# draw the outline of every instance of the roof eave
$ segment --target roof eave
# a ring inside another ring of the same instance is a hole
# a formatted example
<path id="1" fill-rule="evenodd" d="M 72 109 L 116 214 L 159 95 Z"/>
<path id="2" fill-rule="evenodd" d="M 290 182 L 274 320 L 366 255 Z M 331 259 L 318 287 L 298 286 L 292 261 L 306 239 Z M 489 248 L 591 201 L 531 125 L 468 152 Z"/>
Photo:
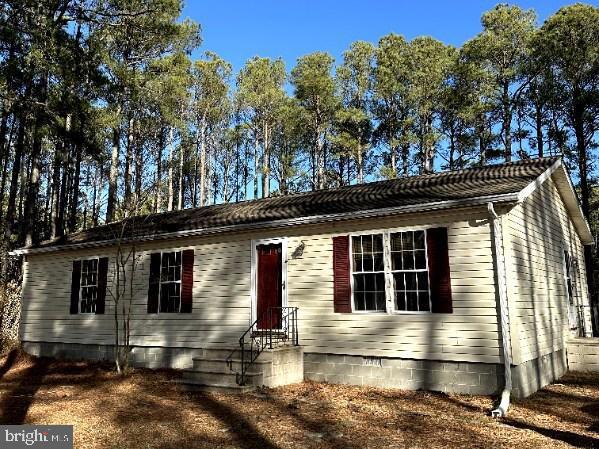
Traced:
<path id="1" fill-rule="evenodd" d="M 185 238 L 231 232 L 238 232 L 259 229 L 273 229 L 301 225 L 316 224 L 358 219 L 376 218 L 399 214 L 424 212 L 444 209 L 481 206 L 491 202 L 514 203 L 518 202 L 518 192 L 505 194 L 484 196 L 466 199 L 433 202 L 421 204 L 369 210 L 320 215 L 313 216 L 236 225 L 231 225 L 218 227 L 202 228 L 151 235 L 132 237 L 120 240 L 121 243 L 131 244 L 129 243 Z M 49 253 L 53 252 L 98 247 L 110 246 L 118 242 L 118 238 L 99 241 L 76 243 L 36 248 L 21 248 L 8 253 L 12 256 L 16 256 Z"/>

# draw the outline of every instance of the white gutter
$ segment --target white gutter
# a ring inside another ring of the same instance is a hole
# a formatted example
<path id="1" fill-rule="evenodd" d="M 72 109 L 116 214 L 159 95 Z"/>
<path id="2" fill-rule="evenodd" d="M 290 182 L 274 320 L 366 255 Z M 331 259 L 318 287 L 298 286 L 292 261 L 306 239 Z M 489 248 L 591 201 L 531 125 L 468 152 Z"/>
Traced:
<path id="1" fill-rule="evenodd" d="M 142 242 L 173 239 L 217 234 L 227 232 L 244 231 L 260 229 L 284 228 L 302 225 L 335 222 L 351 219 L 362 219 L 383 217 L 397 214 L 432 211 L 443 209 L 463 207 L 481 206 L 491 202 L 511 202 L 516 203 L 518 199 L 518 193 L 484 196 L 475 198 L 443 201 L 388 208 L 320 215 L 290 219 L 274 220 L 263 222 L 196 229 L 126 238 L 120 240 L 121 243 Z M 108 246 L 116 243 L 119 239 L 108 239 L 100 241 L 51 246 L 40 248 L 23 248 L 8 252 L 12 256 L 27 255 L 96 247 Z"/>
<path id="2" fill-rule="evenodd" d="M 505 384 L 501 396 L 500 404 L 490 414 L 496 418 L 506 416 L 510 403 L 510 399 L 512 387 L 512 381 L 511 364 L 512 360 L 510 330 L 509 312 L 507 286 L 507 278 L 504 253 L 502 241 L 502 228 L 501 217 L 498 216 L 494 208 L 493 202 L 489 202 L 487 206 L 491 220 L 493 224 L 495 269 L 498 281 L 499 298 L 500 318 L 504 365 L 504 370 Z"/>

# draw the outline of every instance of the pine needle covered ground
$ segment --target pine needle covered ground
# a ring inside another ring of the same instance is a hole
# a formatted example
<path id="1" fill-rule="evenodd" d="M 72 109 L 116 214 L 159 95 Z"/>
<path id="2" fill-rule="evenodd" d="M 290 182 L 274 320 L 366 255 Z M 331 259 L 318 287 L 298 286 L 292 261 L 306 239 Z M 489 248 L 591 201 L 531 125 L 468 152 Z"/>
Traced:
<path id="1" fill-rule="evenodd" d="M 495 420 L 487 416 L 493 402 L 490 397 L 454 395 L 310 383 L 238 395 L 187 392 L 175 382 L 180 375 L 175 371 L 136 370 L 126 377 L 117 376 L 108 365 L 40 359 L 14 352 L 0 359 L 0 423 L 74 424 L 75 428 L 75 446 L 79 448 L 254 448 L 259 449 L 292 448 L 471 448 L 494 447 L 498 448 L 599 447 L 599 374 L 573 373 L 525 400 L 516 402 L 511 409 L 509 419 Z"/>

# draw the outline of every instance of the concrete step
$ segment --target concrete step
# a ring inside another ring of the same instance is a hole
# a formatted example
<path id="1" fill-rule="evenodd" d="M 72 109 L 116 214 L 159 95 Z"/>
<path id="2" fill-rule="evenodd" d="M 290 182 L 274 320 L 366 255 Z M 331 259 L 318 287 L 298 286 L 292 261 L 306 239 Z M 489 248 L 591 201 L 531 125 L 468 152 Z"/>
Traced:
<path id="1" fill-rule="evenodd" d="M 226 359 L 230 357 L 235 358 L 239 358 L 239 348 L 238 347 L 234 348 L 213 348 L 203 349 L 197 352 L 195 358 L 203 358 L 222 359 Z"/>
<path id="2" fill-rule="evenodd" d="M 185 370 L 183 373 L 183 381 L 195 384 L 211 386 L 224 386 L 233 387 L 237 386 L 237 372 L 209 371 Z M 246 375 L 246 384 L 251 385 L 262 385 L 263 374 L 256 372 L 248 372 Z"/>
<path id="3" fill-rule="evenodd" d="M 241 372 L 241 359 L 231 359 L 229 364 L 227 360 L 222 358 L 194 357 L 193 360 L 193 370 L 200 371 L 223 372 L 228 372 L 232 371 L 237 372 Z M 261 372 L 263 367 L 268 364 L 272 363 L 272 361 L 266 360 L 262 360 L 258 359 L 252 363 L 252 371 Z"/>

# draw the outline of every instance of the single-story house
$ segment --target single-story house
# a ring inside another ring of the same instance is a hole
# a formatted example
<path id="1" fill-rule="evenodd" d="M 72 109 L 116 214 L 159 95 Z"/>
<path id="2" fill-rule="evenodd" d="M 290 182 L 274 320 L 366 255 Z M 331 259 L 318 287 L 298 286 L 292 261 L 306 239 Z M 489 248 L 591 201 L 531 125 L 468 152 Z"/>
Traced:
<path id="1" fill-rule="evenodd" d="M 130 330 L 133 364 L 152 367 L 168 366 L 185 369 L 190 383 L 222 385 L 230 374 L 237 383 L 274 385 L 306 379 L 330 382 L 496 395 L 507 386 L 520 398 L 561 376 L 567 369 L 566 340 L 574 335 L 592 334 L 583 250 L 594 241 L 563 162 L 558 158 L 545 158 L 403 178 L 291 195 L 154 214 L 137 219 L 135 227 L 119 235 L 123 223 L 111 223 L 13 252 L 23 256 L 23 281 L 20 335 L 24 348 L 32 354 L 102 359 L 111 357 L 114 332 L 115 251 L 118 244 L 135 248 L 139 260 L 134 274 Z"/>

